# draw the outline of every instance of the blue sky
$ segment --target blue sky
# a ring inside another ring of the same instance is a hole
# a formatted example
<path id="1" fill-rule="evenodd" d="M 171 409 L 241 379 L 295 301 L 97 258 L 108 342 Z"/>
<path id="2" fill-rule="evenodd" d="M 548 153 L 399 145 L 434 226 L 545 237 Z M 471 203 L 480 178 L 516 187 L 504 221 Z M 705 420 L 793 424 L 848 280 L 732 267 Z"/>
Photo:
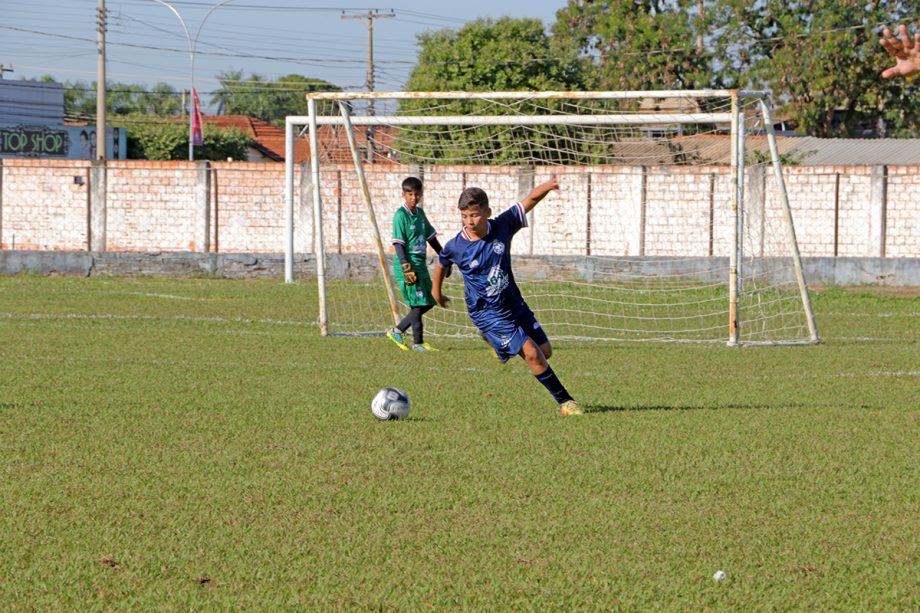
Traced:
<path id="1" fill-rule="evenodd" d="M 185 21 L 193 39 L 201 26 L 195 57 L 195 87 L 202 93 L 218 89 L 217 73 L 233 69 L 271 79 L 293 73 L 324 79 L 346 89 L 363 90 L 366 80 L 367 56 L 367 19 L 343 19 L 341 15 L 365 15 L 369 9 L 395 13 L 397 17 L 374 20 L 374 52 L 377 91 L 402 90 L 417 53 L 416 34 L 429 30 L 456 29 L 477 18 L 506 16 L 539 18 L 549 26 L 566 0 L 466 0 L 447 2 L 415 0 L 401 0 L 389 5 L 357 4 L 350 2 L 304 2 L 296 0 L 233 0 L 213 11 L 202 26 L 205 15 L 220 0 L 169 0 Z M 96 77 L 96 0 L 14 0 L 5 2 L 0 26 L 0 63 L 15 70 L 2 76 L 7 79 L 24 79 L 50 74 L 60 81 L 94 81 Z M 190 87 L 191 65 L 187 39 L 177 16 L 154 0 L 106 0 L 109 15 L 107 41 L 107 78 L 113 81 L 151 85 L 164 81 L 179 90 Z"/>

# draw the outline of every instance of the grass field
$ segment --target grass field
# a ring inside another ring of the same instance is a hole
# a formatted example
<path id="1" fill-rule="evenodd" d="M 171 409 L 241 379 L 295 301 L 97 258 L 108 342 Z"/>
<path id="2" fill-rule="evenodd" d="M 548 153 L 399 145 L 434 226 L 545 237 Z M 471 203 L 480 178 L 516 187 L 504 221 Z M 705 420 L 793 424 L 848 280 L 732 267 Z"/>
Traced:
<path id="1" fill-rule="evenodd" d="M 824 345 L 747 348 L 701 345 L 557 343 L 553 368 L 590 414 L 580 418 L 555 417 L 551 399 L 519 360 L 500 367 L 479 340 L 428 339 L 444 351 L 428 355 L 400 352 L 383 337 L 321 338 L 314 324 L 315 286 L 211 279 L 90 278 L 0 277 L 0 602 L 5 610 L 237 608 L 352 609 L 731 609 L 918 610 L 920 595 L 920 293 L 833 289 L 814 293 L 816 316 Z M 380 386 L 402 386 L 413 398 L 412 419 L 381 424 L 370 416 L 369 400 Z M 728 574 L 721 584 L 711 578 L 718 569 Z"/>

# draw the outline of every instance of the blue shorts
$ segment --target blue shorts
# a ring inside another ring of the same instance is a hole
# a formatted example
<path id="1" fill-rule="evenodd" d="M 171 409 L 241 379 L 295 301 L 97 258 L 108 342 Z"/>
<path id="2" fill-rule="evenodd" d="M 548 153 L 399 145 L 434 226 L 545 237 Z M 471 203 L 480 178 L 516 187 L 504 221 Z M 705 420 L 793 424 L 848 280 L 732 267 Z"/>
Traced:
<path id="1" fill-rule="evenodd" d="M 549 341 L 545 332 L 526 303 L 522 301 L 509 308 L 495 308 L 483 309 L 471 314 L 474 323 L 495 351 L 500 360 L 504 363 L 519 353 L 528 338 L 532 339 L 539 347 Z"/>

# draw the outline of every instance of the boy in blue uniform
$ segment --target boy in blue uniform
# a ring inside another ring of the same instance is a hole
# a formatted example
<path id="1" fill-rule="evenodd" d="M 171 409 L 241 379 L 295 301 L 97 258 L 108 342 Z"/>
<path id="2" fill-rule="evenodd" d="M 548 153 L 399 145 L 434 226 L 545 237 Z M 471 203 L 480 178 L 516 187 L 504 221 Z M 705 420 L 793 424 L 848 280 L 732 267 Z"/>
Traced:
<path id="1" fill-rule="evenodd" d="M 463 230 L 441 249 L 434 275 L 432 293 L 434 300 L 444 308 L 449 299 L 442 294 L 442 284 L 450 266 L 457 265 L 464 277 L 465 299 L 470 317 L 503 363 L 517 354 L 525 360 L 538 381 L 546 387 L 559 405 L 559 413 L 565 416 L 583 414 L 582 410 L 563 386 L 547 361 L 552 352 L 549 339 L 523 298 L 515 282 L 511 264 L 510 249 L 513 235 L 527 224 L 526 213 L 535 207 L 550 191 L 560 189 L 554 176 L 547 182 L 537 186 L 521 201 L 491 220 L 487 193 L 477 187 L 465 188 L 460 197 L 458 207 L 461 212 Z"/>
<path id="2" fill-rule="evenodd" d="M 409 351 L 410 347 L 405 341 L 403 335 L 411 326 L 414 344 L 411 349 L 418 352 L 439 351 L 424 341 L 422 315 L 436 305 L 431 293 L 431 279 L 428 273 L 426 255 L 428 243 L 438 254 L 443 249 L 436 237 L 436 232 L 419 205 L 423 194 L 422 182 L 417 177 L 408 177 L 402 183 L 402 192 L 404 203 L 396 212 L 393 219 L 394 277 L 410 311 L 397 326 L 387 332 L 387 337 L 401 349 Z"/>

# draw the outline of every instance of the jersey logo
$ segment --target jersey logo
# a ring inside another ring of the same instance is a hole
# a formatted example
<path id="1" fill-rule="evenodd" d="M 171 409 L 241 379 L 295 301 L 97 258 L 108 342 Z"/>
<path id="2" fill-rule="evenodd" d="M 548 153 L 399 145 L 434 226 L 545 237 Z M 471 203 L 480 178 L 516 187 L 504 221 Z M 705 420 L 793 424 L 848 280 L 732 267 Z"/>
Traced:
<path id="1" fill-rule="evenodd" d="M 488 281 L 488 286 L 486 289 L 486 295 L 492 297 L 499 295 L 502 291 L 508 287 L 509 283 L 509 278 L 501 268 L 499 265 L 495 265 L 490 270 L 487 277 Z"/>
<path id="2" fill-rule="evenodd" d="M 469 264 L 470 269 L 474 269 L 474 268 L 478 267 L 479 264 L 477 259 L 475 259 Z"/>
<path id="3" fill-rule="evenodd" d="M 505 251 L 505 247 L 504 243 L 497 241 L 493 243 L 493 249 L 494 253 L 498 255 L 502 255 Z"/>

